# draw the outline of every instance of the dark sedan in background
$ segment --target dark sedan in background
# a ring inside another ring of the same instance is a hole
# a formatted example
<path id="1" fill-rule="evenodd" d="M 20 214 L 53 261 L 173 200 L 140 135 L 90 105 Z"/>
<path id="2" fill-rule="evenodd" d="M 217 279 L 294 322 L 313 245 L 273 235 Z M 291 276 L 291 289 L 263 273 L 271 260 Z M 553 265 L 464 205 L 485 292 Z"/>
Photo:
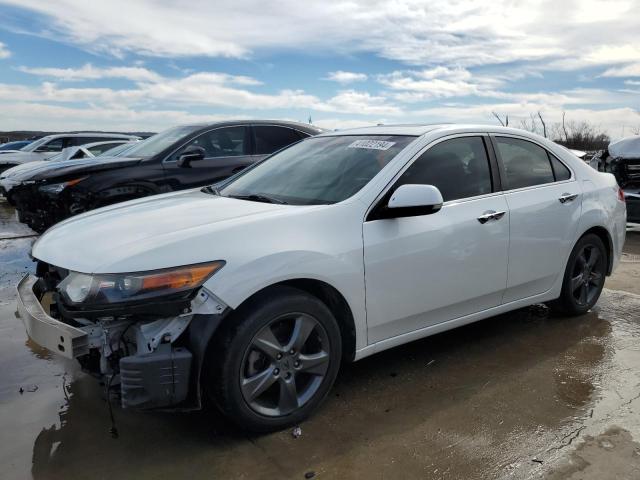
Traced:
<path id="1" fill-rule="evenodd" d="M 24 147 L 28 145 L 33 142 L 30 140 L 24 140 L 20 141 L 14 141 L 1 144 L 0 145 L 0 152 L 14 151 L 18 151 L 22 149 Z"/>
<path id="2" fill-rule="evenodd" d="M 310 136 L 321 133 L 321 129 L 308 124 L 280 121 L 230 121 L 207 124 L 178 126 L 155 135 L 127 150 L 124 155 L 111 158 L 89 159 L 72 162 L 52 162 L 51 167 L 32 173 L 26 172 L 23 177 L 11 179 L 15 184 L 11 191 L 11 201 L 15 204 L 19 220 L 39 232 L 70 216 L 104 206 L 140 197 L 212 184 L 223 180 L 276 151 Z"/>
<path id="3" fill-rule="evenodd" d="M 640 225 L 640 136 L 634 135 L 610 143 L 608 148 L 597 153 L 590 161 L 591 166 L 600 171 L 612 173 L 616 178 L 618 184 L 623 190 L 626 198 L 627 212 L 627 219 L 629 224 Z"/>

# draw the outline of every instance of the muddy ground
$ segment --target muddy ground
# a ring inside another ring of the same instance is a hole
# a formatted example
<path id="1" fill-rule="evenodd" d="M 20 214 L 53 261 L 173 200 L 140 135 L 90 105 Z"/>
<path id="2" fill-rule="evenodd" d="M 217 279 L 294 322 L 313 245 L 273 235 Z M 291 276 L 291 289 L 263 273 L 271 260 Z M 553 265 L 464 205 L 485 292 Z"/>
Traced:
<path id="1" fill-rule="evenodd" d="M 113 479 L 192 478 L 222 479 L 321 478 L 413 478 L 456 479 L 526 478 L 581 479 L 640 478 L 640 233 L 629 233 L 624 259 L 593 312 L 580 318 L 553 317 L 543 308 L 531 308 L 500 316 L 388 351 L 344 368 L 328 401 L 313 418 L 301 425 L 303 435 L 295 439 L 289 431 L 263 436 L 242 435 L 212 412 L 183 414 L 143 413 L 114 409 L 119 438 L 111 438 L 109 415 L 103 392 L 95 379 L 81 372 L 75 363 L 52 356 L 29 341 L 20 322 L 15 316 L 15 283 L 34 266 L 27 257 L 34 233 L 16 223 L 12 209 L 0 200 L 0 444 L 0 479 L 64 479 L 69 478 Z"/>

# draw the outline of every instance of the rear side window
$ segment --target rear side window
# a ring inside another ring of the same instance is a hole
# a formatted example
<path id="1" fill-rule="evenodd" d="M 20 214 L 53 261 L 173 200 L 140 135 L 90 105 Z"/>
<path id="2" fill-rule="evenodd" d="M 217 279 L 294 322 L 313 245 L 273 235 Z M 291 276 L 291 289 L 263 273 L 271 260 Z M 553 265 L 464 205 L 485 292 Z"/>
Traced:
<path id="1" fill-rule="evenodd" d="M 560 181 L 569 180 L 571 177 L 571 173 L 569 169 L 557 158 L 553 154 L 548 153 L 549 158 L 551 162 L 555 178 L 556 181 Z"/>
<path id="2" fill-rule="evenodd" d="M 491 172 L 484 142 L 481 137 L 462 137 L 444 141 L 435 145 L 420 156 L 402 175 L 394 187 L 396 188 L 404 184 L 417 184 L 434 185 L 441 191 L 444 201 L 466 198 L 491 193 L 492 189 Z"/>
<path id="3" fill-rule="evenodd" d="M 495 137 L 498 152 L 504 167 L 507 189 L 515 189 L 550 183 L 554 182 L 554 175 L 549 158 L 545 149 L 533 143 L 523 140 L 505 137 Z"/>
<path id="4" fill-rule="evenodd" d="M 255 155 L 261 155 L 270 154 L 300 140 L 301 136 L 298 132 L 290 128 L 274 126 L 254 126 L 255 142 Z"/>
<path id="5" fill-rule="evenodd" d="M 110 140 L 107 138 L 92 137 L 84 136 L 79 137 L 71 137 L 67 139 L 68 146 L 79 146 L 84 145 L 88 143 L 92 143 L 96 142 Z"/>
<path id="6" fill-rule="evenodd" d="M 87 149 L 92 153 L 95 156 L 102 154 L 102 153 L 115 147 L 116 146 L 122 144 L 119 142 L 117 143 L 105 143 L 98 145 L 93 146 Z"/>

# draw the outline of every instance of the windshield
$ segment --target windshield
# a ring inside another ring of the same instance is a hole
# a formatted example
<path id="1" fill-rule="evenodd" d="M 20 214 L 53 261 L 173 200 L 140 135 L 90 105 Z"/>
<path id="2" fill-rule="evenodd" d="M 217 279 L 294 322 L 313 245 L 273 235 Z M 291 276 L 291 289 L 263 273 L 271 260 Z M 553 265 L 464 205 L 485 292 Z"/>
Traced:
<path id="1" fill-rule="evenodd" d="M 21 151 L 30 152 L 31 152 L 35 151 L 38 147 L 42 145 L 51 139 L 53 137 L 47 136 L 45 136 L 27 145 L 21 149 Z"/>
<path id="2" fill-rule="evenodd" d="M 125 143 L 114 147 L 96 155 L 98 157 L 108 156 L 110 157 L 119 156 L 123 156 L 130 149 L 139 144 L 138 142 L 131 142 L 129 143 Z"/>
<path id="3" fill-rule="evenodd" d="M 364 187 L 375 175 L 416 137 L 385 135 L 367 135 L 365 136 L 338 136 L 309 138 L 278 153 L 244 173 L 220 190 L 220 195 L 258 201 L 268 201 L 298 205 L 331 204 L 347 199 Z"/>
<path id="4" fill-rule="evenodd" d="M 11 150 L 19 150 L 28 145 L 28 142 L 18 141 L 14 141 L 16 142 L 7 142 L 9 143 L 0 144 L 0 151 Z"/>
<path id="5" fill-rule="evenodd" d="M 150 157 L 156 155 L 200 128 L 196 126 L 181 126 L 169 129 L 150 137 L 147 139 L 136 144 L 136 145 L 126 152 L 126 157 Z"/>

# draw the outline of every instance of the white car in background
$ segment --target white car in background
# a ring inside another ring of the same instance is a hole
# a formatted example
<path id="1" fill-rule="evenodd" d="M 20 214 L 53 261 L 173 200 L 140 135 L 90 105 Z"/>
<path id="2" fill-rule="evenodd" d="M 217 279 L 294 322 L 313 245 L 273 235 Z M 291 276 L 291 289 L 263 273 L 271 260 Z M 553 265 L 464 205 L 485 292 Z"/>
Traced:
<path id="1" fill-rule="evenodd" d="M 606 278 L 618 264 L 625 237 L 625 203 L 613 175 L 597 172 L 559 145 L 522 130 L 490 126 L 417 125 L 372 127 L 321 134 L 292 145 L 217 186 L 150 197 L 102 208 L 67 220 L 49 229 L 33 246 L 32 255 L 38 262 L 36 275 L 28 275 L 19 283 L 18 311 L 32 340 L 54 352 L 78 360 L 121 391 L 123 406 L 143 408 L 199 408 L 201 392 L 208 395 L 224 414 L 246 429 L 265 432 L 298 423 L 316 409 L 332 387 L 342 361 L 353 361 L 410 341 L 543 301 L 571 316 L 585 313 L 597 302 Z"/>
<path id="2" fill-rule="evenodd" d="M 84 145 L 68 147 L 64 149 L 58 154 L 48 158 L 47 160 L 54 161 L 59 161 L 72 160 L 86 158 L 92 158 L 106 154 L 110 156 L 116 156 L 121 149 L 113 150 L 117 147 L 122 146 L 123 151 L 127 146 L 131 146 L 138 141 L 136 140 L 111 140 L 105 141 L 84 144 Z"/>
<path id="3" fill-rule="evenodd" d="M 112 140 L 123 140 L 127 141 L 140 140 L 139 136 L 120 134 L 96 133 L 88 132 L 86 133 L 60 134 L 51 135 L 43 137 L 22 148 L 20 151 L 8 153 L 0 155 L 0 173 L 14 166 L 21 164 L 40 160 L 44 160 L 61 152 L 65 149 L 71 147 L 84 145 L 89 143 L 102 142 Z"/>

